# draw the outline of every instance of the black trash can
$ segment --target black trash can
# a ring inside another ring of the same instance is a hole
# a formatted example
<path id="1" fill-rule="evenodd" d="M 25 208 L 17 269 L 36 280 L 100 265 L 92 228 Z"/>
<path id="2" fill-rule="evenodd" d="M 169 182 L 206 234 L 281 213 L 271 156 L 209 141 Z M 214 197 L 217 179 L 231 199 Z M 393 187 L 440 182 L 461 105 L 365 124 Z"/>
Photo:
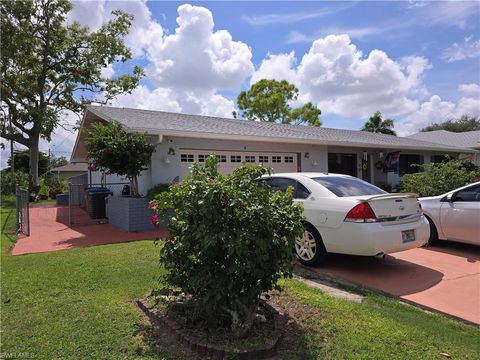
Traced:
<path id="1" fill-rule="evenodd" d="M 110 190 L 108 188 L 98 187 L 88 188 L 85 191 L 85 198 L 86 208 L 90 218 L 95 219 L 101 219 L 106 217 L 106 203 L 105 198 L 110 194 Z"/>

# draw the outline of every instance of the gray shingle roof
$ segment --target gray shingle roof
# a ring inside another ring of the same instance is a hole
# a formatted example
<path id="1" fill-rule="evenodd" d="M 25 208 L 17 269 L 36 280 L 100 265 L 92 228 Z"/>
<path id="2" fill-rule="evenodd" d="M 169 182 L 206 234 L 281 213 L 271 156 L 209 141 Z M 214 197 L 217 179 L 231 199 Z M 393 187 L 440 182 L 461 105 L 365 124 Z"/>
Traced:
<path id="1" fill-rule="evenodd" d="M 436 143 L 449 146 L 460 146 L 468 148 L 480 149 L 480 130 L 457 133 L 444 130 L 436 130 L 438 131 L 421 132 L 408 136 L 408 138 Z"/>
<path id="2" fill-rule="evenodd" d="M 296 142 L 334 145 L 343 146 L 361 146 L 382 148 L 437 150 L 438 151 L 467 151 L 463 148 L 441 145 L 413 139 L 369 132 L 321 127 L 293 126 L 293 125 L 251 121 L 196 115 L 191 115 L 167 112 L 103 106 L 89 106 L 87 110 L 107 121 L 116 121 L 122 124 L 127 130 L 170 135 L 174 133 L 180 133 L 185 136 L 191 134 L 204 135 L 205 137 L 222 135 L 226 138 L 234 136 L 270 139 L 274 138 L 277 142 Z"/>

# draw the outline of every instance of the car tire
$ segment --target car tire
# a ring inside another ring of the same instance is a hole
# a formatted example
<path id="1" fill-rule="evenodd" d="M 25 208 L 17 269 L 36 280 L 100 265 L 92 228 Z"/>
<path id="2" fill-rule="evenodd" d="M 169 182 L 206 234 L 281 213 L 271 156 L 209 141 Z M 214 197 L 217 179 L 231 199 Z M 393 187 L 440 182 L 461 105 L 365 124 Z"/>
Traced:
<path id="1" fill-rule="evenodd" d="M 299 262 L 303 265 L 308 266 L 317 266 L 322 264 L 326 261 L 328 254 L 326 250 L 320 235 L 316 228 L 312 225 L 306 222 L 305 226 L 305 230 L 303 236 L 295 241 L 295 253 Z"/>
<path id="2" fill-rule="evenodd" d="M 438 232 L 435 225 L 431 219 L 427 217 L 426 218 L 428 221 L 430 228 L 430 235 L 427 243 L 426 246 L 431 246 L 436 244 L 438 240 Z"/>

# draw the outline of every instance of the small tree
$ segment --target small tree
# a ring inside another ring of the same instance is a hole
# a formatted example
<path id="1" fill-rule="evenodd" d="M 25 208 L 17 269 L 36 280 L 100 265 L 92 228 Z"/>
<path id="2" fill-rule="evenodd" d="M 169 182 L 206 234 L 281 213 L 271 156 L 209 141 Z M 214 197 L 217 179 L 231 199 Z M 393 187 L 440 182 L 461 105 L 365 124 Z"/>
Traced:
<path id="1" fill-rule="evenodd" d="M 480 169 L 468 160 L 452 160 L 445 163 L 437 163 L 433 164 L 419 165 L 423 171 L 415 174 L 407 174 L 403 177 L 402 188 L 402 192 L 411 192 L 416 193 L 421 196 L 434 196 L 442 194 L 476 181 L 480 180 Z"/>
<path id="2" fill-rule="evenodd" d="M 109 123 L 105 125 L 101 123 L 92 124 L 91 130 L 85 130 L 85 142 L 88 154 L 88 158 L 96 169 L 117 174 L 121 176 L 125 176 L 131 181 L 132 196 L 138 196 L 138 177 L 142 171 L 147 169 L 152 154 L 155 150 L 155 146 L 147 141 L 144 134 L 136 133 L 127 133 L 119 123 Z"/>
<path id="3" fill-rule="evenodd" d="M 173 208 L 176 215 L 169 220 L 169 236 L 161 250 L 161 261 L 167 272 L 166 279 L 168 283 L 181 289 L 192 296 L 194 303 L 209 323 L 230 325 L 236 336 L 243 336 L 251 328 L 261 293 L 275 288 L 279 278 L 291 275 L 294 258 L 294 240 L 303 233 L 302 207 L 292 203 L 292 192 L 273 192 L 266 186 L 262 186 L 259 177 L 268 171 L 264 168 L 246 164 L 228 176 L 217 173 L 217 161 L 215 156 L 210 156 L 203 167 L 196 163 L 192 164 L 192 174 L 179 184 L 171 186 L 170 191 L 159 195 L 150 205 L 158 213 L 151 220 L 158 224 L 158 215 L 164 216 L 167 210 Z"/>
<path id="4" fill-rule="evenodd" d="M 420 130 L 422 132 L 426 132 L 440 130 L 444 130 L 452 132 L 464 132 L 471 131 L 480 130 L 480 117 L 471 116 L 464 114 L 458 119 L 452 119 L 439 123 L 434 123 Z"/>
<path id="5" fill-rule="evenodd" d="M 370 117 L 368 121 L 366 122 L 361 130 L 369 132 L 380 133 L 391 135 L 397 135 L 393 129 L 394 125 L 394 121 L 391 119 L 383 119 L 381 114 L 378 110 L 374 115 Z"/>
<path id="6" fill-rule="evenodd" d="M 255 121 L 278 122 L 286 124 L 295 124 L 293 125 L 305 124 L 313 126 L 319 126 L 322 124 L 320 118 L 321 110 L 309 102 L 302 106 L 297 108 L 292 108 L 288 103 L 297 100 L 300 91 L 292 84 L 284 80 L 280 81 L 274 80 L 262 79 L 251 86 L 249 90 L 241 92 L 237 98 L 237 104 L 242 113 L 241 115 L 248 120 Z M 234 111 L 232 116 L 237 117 L 237 113 Z"/>

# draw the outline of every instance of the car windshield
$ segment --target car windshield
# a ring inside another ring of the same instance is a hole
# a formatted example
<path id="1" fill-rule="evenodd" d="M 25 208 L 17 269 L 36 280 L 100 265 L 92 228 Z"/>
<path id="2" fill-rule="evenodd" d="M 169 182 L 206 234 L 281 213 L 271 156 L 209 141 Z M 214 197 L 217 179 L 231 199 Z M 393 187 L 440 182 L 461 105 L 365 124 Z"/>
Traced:
<path id="1" fill-rule="evenodd" d="M 388 194 L 385 191 L 371 184 L 359 179 L 355 178 L 335 176 L 326 176 L 322 177 L 312 178 L 314 180 L 325 187 L 334 194 L 339 197 L 357 196 L 366 195 L 373 195 Z"/>

